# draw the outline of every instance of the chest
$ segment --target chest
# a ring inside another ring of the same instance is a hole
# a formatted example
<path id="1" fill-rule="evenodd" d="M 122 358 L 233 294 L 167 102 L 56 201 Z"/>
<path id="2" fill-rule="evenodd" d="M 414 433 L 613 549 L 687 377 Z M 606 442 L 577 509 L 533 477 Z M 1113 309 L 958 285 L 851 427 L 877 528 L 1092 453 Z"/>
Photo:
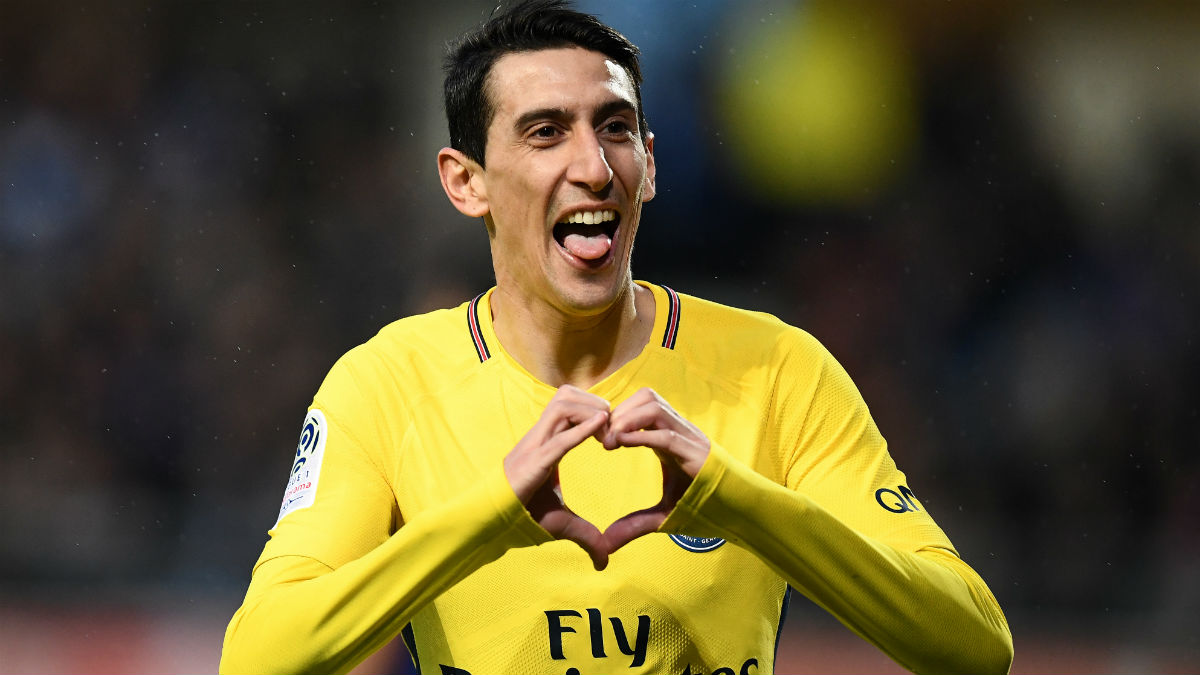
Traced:
<path id="1" fill-rule="evenodd" d="M 565 672 L 570 665 L 577 672 L 684 672 L 707 672 L 731 664 L 755 663 L 769 673 L 785 582 L 755 557 L 733 543 L 705 538 L 699 531 L 692 537 L 675 538 L 657 533 L 646 535 L 614 553 L 605 572 L 594 572 L 584 551 L 573 543 L 561 541 L 513 550 L 478 570 L 446 592 L 414 619 L 419 650 L 465 665 L 470 672 Z M 413 518 L 461 491 L 472 490 L 482 478 L 502 469 L 503 459 L 542 414 L 551 394 L 536 395 L 502 380 L 424 401 L 403 441 L 393 482 L 403 517 Z M 657 454 L 643 446 L 608 451 L 590 438 L 566 454 L 557 474 L 567 506 L 602 530 L 621 516 L 656 503 L 662 495 L 662 470 Z M 606 396 L 615 406 L 643 386 L 651 386 L 679 413 L 734 456 L 764 472 L 776 472 L 764 443 L 772 423 L 758 402 L 707 381 L 653 378 L 634 381 L 626 388 Z"/>
<path id="2" fill-rule="evenodd" d="M 472 489 L 482 478 L 502 469 L 504 458 L 541 418 L 552 392 L 533 392 L 499 378 L 426 399 L 414 409 L 411 426 L 398 445 L 392 480 L 401 514 L 407 520 L 441 503 L 448 497 Z M 624 514 L 656 504 L 662 493 L 662 469 L 656 453 L 645 447 L 629 447 L 606 451 L 598 441 L 590 437 L 567 453 L 559 465 L 558 477 L 566 504 L 601 530 Z M 643 386 L 652 386 L 673 409 L 740 460 L 769 476 L 780 473 L 773 453 L 768 451 L 772 422 L 758 401 L 705 381 L 662 381 L 635 382 L 607 396 L 614 407 Z"/>

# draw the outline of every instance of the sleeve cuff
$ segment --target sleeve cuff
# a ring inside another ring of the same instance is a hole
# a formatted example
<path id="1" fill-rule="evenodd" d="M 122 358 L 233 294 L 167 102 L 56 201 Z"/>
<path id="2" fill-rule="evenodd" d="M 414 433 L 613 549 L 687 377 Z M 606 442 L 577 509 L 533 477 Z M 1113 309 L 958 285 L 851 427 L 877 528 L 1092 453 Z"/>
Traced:
<path id="1" fill-rule="evenodd" d="M 765 524 L 780 513 L 791 511 L 795 518 L 806 512 L 811 502 L 751 468 L 714 443 L 704 465 L 667 519 L 659 528 L 660 532 L 703 537 L 720 537 L 732 542 L 751 541 L 768 534 L 764 530 Z"/>
<path id="2" fill-rule="evenodd" d="M 553 537 L 534 520 L 524 505 L 518 500 L 502 470 L 493 473 L 487 480 L 485 491 L 494 510 L 500 517 L 504 525 L 503 534 L 512 537 L 516 546 L 533 546 L 553 541 Z"/>
<path id="3" fill-rule="evenodd" d="M 658 532 L 696 536 L 712 536 L 713 526 L 701 515 L 701 509 L 718 488 L 728 471 L 732 458 L 721 446 L 714 442 L 710 446 L 709 454 L 697 475 L 667 518 L 659 527 Z"/>

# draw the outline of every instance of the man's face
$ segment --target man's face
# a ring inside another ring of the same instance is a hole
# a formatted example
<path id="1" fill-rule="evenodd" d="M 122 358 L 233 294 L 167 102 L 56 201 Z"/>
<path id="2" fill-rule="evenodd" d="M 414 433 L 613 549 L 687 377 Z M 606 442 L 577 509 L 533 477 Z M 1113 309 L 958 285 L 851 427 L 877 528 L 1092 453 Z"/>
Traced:
<path id="1" fill-rule="evenodd" d="M 644 143 L 639 134 L 634 84 L 625 70 L 602 54 L 576 47 L 507 54 L 495 62 L 486 86 L 495 111 L 488 133 L 482 181 L 489 211 L 486 218 L 492 240 L 492 254 L 499 287 L 527 302 L 542 302 L 570 314 L 593 315 L 607 310 L 631 283 L 630 258 L 642 203 L 654 196 L 654 170 L 651 138 Z"/>

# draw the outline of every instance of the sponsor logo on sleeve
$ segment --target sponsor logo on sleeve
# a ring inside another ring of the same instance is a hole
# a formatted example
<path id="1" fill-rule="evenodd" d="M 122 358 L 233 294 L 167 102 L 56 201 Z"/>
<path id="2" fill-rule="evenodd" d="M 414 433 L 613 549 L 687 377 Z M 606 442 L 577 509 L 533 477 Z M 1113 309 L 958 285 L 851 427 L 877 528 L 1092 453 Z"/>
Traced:
<path id="1" fill-rule="evenodd" d="M 315 499 L 326 440 L 327 428 L 326 419 L 320 410 L 315 408 L 309 411 L 303 426 L 276 525 L 289 513 L 311 506 Z"/>
<path id="2" fill-rule="evenodd" d="M 914 494 L 906 485 L 898 485 L 896 489 L 886 488 L 881 488 L 875 492 L 875 498 L 878 504 L 886 510 L 895 513 L 903 513 L 913 511 L 920 511 Z"/>

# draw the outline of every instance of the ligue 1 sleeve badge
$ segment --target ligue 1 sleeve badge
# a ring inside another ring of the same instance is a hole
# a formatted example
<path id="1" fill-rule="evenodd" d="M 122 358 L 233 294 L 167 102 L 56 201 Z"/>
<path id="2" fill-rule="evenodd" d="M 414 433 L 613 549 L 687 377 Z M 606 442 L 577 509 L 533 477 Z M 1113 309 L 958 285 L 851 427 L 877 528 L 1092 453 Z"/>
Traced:
<path id="1" fill-rule="evenodd" d="M 312 505 L 315 497 L 325 445 L 326 421 L 322 412 L 315 408 L 310 410 L 303 426 L 276 525 L 289 513 Z"/>
<path id="2" fill-rule="evenodd" d="M 726 540 L 722 538 L 713 538 L 697 537 L 675 534 L 669 534 L 670 539 L 676 544 L 687 551 L 698 553 L 702 553 L 712 551 L 720 547 L 726 543 Z"/>

